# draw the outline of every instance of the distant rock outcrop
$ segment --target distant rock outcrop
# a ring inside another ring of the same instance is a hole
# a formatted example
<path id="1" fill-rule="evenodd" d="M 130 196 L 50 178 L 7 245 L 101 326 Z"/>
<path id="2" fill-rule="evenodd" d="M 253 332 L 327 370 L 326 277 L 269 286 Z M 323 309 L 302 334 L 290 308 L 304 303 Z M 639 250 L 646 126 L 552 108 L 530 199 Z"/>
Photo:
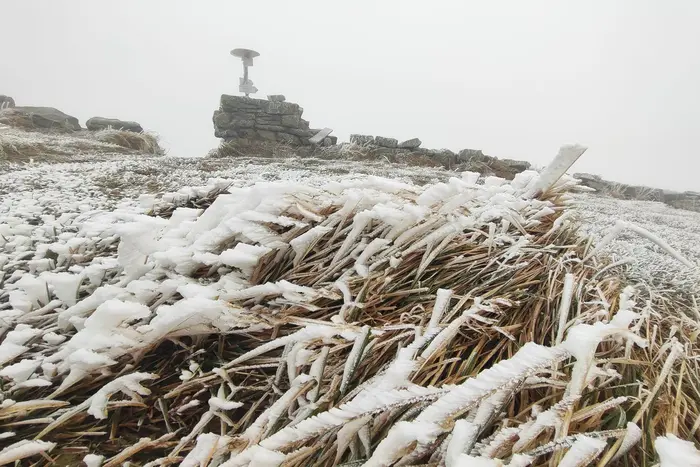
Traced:
<path id="1" fill-rule="evenodd" d="M 0 123 L 2 123 L 27 129 L 44 130 L 48 130 L 77 131 L 81 129 L 78 119 L 63 112 L 57 109 L 49 107 L 39 107 L 18 106 L 9 108 L 0 111 Z"/>
<path id="2" fill-rule="evenodd" d="M 15 102 L 13 98 L 5 95 L 0 95 L 0 110 L 2 110 L 8 108 L 14 108 L 15 106 Z"/>
<path id="3" fill-rule="evenodd" d="M 86 128 L 91 131 L 97 131 L 109 129 L 128 131 L 138 133 L 143 132 L 143 128 L 139 123 L 132 121 L 127 121 L 116 119 L 100 117 L 93 117 L 86 121 Z"/>

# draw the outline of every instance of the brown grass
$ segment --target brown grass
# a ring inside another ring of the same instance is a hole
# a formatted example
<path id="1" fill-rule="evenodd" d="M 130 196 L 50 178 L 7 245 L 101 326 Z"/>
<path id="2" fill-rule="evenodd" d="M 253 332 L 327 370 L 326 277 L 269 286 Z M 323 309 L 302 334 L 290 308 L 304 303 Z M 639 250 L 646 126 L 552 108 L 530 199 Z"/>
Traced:
<path id="1" fill-rule="evenodd" d="M 163 154 L 163 149 L 159 146 L 157 136 L 149 133 L 138 133 L 126 131 L 114 130 L 103 130 L 96 132 L 92 136 L 95 140 L 117 145 L 140 153 L 151 154 Z"/>
<path id="2" fill-rule="evenodd" d="M 418 364 L 409 381 L 424 388 L 463 384 L 499 362 L 512 358 L 526 343 L 554 346 L 560 320 L 559 311 L 566 274 L 573 274 L 577 285 L 565 323 L 590 322 L 602 311 L 609 318 L 617 314 L 622 284 L 614 269 L 603 270 L 606 258 L 584 259 L 591 247 L 573 225 L 551 229 L 562 212 L 562 192 L 547 193 L 558 209 L 527 228 L 512 224 L 507 228 L 514 236 L 521 229 L 531 240 L 516 258 L 505 259 L 508 246 L 489 243 L 490 234 L 476 230 L 457 233 L 443 241 L 410 250 L 410 244 L 395 251 L 402 259 L 396 267 L 378 257 L 368 276 L 346 275 L 352 298 L 363 306 L 347 305 L 340 295 L 325 295 L 302 307 L 275 297 L 229 300 L 234 308 L 249 310 L 251 319 L 266 326 L 240 332 L 171 337 L 139 352 L 122 357 L 117 375 L 85 379 L 53 401 L 79 408 L 95 390 L 116 376 L 137 371 L 159 374 L 146 396 L 112 401 L 108 419 L 98 421 L 81 410 L 62 412 L 43 406 L 19 414 L 0 409 L 0 422 L 12 425 L 22 439 L 38 438 L 60 443 L 53 455 L 60 466 L 73 461 L 76 453 L 100 452 L 116 462 L 129 445 L 143 447 L 129 458 L 138 465 L 162 456 L 177 464 L 195 444 L 193 440 L 178 446 L 177 437 L 208 432 L 233 436 L 227 450 L 238 452 L 253 442 L 243 434 L 285 393 L 294 395 L 265 429 L 265 437 L 293 427 L 295 419 L 342 407 L 375 377 L 387 369 L 399 351 L 416 341 L 416 327 L 426 330 L 439 288 L 452 290 L 453 296 L 441 322 L 449 324 L 475 303 L 476 297 L 495 305 L 478 319 L 465 322 L 448 344 Z M 561 429 L 543 431 L 527 449 L 541 448 L 532 466 L 556 466 L 566 445 L 550 445 L 551 441 L 582 433 L 611 438 L 600 465 L 647 466 L 654 462 L 653 437 L 670 432 L 699 441 L 700 365 L 694 358 L 677 358 L 663 373 L 671 334 L 685 346 L 690 356 L 697 355 L 700 315 L 694 300 L 683 295 L 642 289 L 637 302 L 650 313 L 638 333 L 651 343 L 646 349 L 633 347 L 628 355 L 623 342 L 608 341 L 594 354 L 601 367 L 618 371 L 619 379 L 585 388 L 582 397 L 567 407 Z M 284 280 L 318 290 L 324 289 L 353 267 L 355 257 L 338 254 L 344 243 L 351 242 L 353 216 L 338 216 L 340 204 L 318 211 L 323 220 L 306 227 L 265 226 L 289 242 L 317 224 L 333 228 L 298 257 L 289 250 L 273 251 L 259 262 L 249 281 L 253 285 Z M 562 399 L 574 363 L 568 359 L 542 372 L 548 378 L 540 385 L 515 380 L 507 397 L 480 431 L 480 440 L 508 426 L 524 425 L 537 405 L 546 409 Z M 288 376 L 297 370 L 287 357 L 293 346 L 279 346 L 258 354 L 260 346 L 297 332 L 309 323 L 329 324 L 343 310 L 348 328 L 383 330 L 370 337 L 359 353 L 353 353 L 354 344 L 341 338 L 311 339 L 301 347 L 325 363 L 318 379 L 298 386 Z M 289 466 L 333 465 L 362 460 L 363 445 L 357 440 L 350 451 L 338 453 L 338 427 L 324 430 L 281 447 Z M 365 436 L 374 451 L 398 421 L 411 421 L 439 396 L 429 395 L 372 411 Z M 205 410 L 177 411 L 196 399 L 205 408 L 209 397 L 218 394 L 242 403 L 241 407 L 227 412 L 225 418 L 206 418 Z M 639 444 L 619 461 L 611 462 L 627 422 L 634 420 L 645 434 Z M 411 449 L 402 454 L 401 465 L 440 465 L 437 446 L 422 446 L 423 451 Z M 388 230 L 381 220 L 374 220 L 354 242 L 380 239 Z M 36 388 L 22 391 L 14 397 L 23 400 L 45 400 L 52 389 Z M 222 191 L 218 191 L 198 200 L 187 200 L 187 207 L 206 209 Z M 204 283 L 218 281 L 220 272 L 203 266 L 195 276 Z M 192 380 L 182 382 L 178 372 L 194 361 L 201 369 Z M 454 423 L 467 413 L 459 413 L 444 421 L 445 433 L 437 439 L 443 444 Z M 44 425 L 20 422 L 53 416 L 55 421 Z M 315 386 L 321 389 L 312 407 L 307 404 Z M 597 411 L 614 399 L 623 396 L 628 399 Z M 234 237 L 217 249 L 231 248 L 237 242 Z M 47 327 L 53 323 L 46 317 L 35 324 Z M 171 208 L 153 214 L 170 217 Z M 354 365 L 346 365 L 353 355 L 358 358 Z M 281 214 L 302 219 L 292 211 Z M 50 465 L 39 458 L 37 465 Z"/>

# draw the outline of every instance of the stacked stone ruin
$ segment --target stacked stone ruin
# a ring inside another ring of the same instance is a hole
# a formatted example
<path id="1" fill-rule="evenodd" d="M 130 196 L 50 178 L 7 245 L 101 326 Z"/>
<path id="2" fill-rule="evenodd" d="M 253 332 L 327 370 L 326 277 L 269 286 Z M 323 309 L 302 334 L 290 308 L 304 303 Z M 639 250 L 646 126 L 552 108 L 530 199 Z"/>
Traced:
<path id="1" fill-rule="evenodd" d="M 294 146 L 310 145 L 309 139 L 322 130 L 316 129 L 311 129 L 308 122 L 302 118 L 303 109 L 298 104 L 287 102 L 282 95 L 268 96 L 267 100 L 240 96 L 222 95 L 219 110 L 214 112 L 213 121 L 215 128 L 215 136 L 226 141 L 238 140 L 243 141 L 260 141 L 282 143 Z M 319 143 L 323 146 L 330 146 L 336 144 L 337 140 L 336 136 L 328 136 Z"/>

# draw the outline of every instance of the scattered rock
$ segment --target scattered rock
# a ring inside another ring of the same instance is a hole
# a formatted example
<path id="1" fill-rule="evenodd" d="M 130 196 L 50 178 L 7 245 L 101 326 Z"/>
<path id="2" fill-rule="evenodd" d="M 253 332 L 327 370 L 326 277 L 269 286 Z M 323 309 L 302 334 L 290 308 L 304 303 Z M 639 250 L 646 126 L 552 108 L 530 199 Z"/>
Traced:
<path id="1" fill-rule="evenodd" d="M 364 146 L 369 145 L 374 143 L 374 137 L 370 135 L 352 134 L 351 134 L 349 139 L 350 143 L 359 145 Z"/>
<path id="2" fill-rule="evenodd" d="M 4 109 L 0 113 L 0 122 L 13 126 L 18 126 L 29 129 L 37 129 L 42 130 L 47 129 L 69 131 L 77 131 L 81 129 L 78 119 L 62 112 L 57 109 L 49 107 L 35 107 L 21 106 Z"/>
<path id="3" fill-rule="evenodd" d="M 379 136 L 378 136 L 374 138 L 374 144 L 381 147 L 390 148 L 397 148 L 398 142 L 398 140 L 394 138 L 390 138 Z"/>
<path id="4" fill-rule="evenodd" d="M 519 173 L 530 169 L 531 165 L 528 161 L 521 161 L 509 159 L 499 159 L 499 162 L 509 168 L 515 173 Z"/>
<path id="5" fill-rule="evenodd" d="M 419 148 L 422 143 L 420 139 L 416 138 L 413 138 L 402 142 L 398 144 L 398 148 L 409 149 L 414 149 Z"/>
<path id="6" fill-rule="evenodd" d="M 460 164 L 464 163 L 479 162 L 489 162 L 492 158 L 489 156 L 483 154 L 482 150 L 467 149 L 463 149 L 457 153 L 456 162 Z"/>
<path id="7" fill-rule="evenodd" d="M 0 110 L 10 108 L 14 108 L 15 106 L 15 102 L 13 98 L 8 96 L 2 95 L 0 95 Z"/>
<path id="8" fill-rule="evenodd" d="M 448 149 L 440 149 L 438 150 L 427 150 L 421 151 L 426 155 L 444 167 L 449 169 L 453 167 L 456 163 L 456 154 L 452 151 Z"/>
<path id="9" fill-rule="evenodd" d="M 128 131 L 138 133 L 143 132 L 143 129 L 139 123 L 132 121 L 126 121 L 118 119 L 99 117 L 93 117 L 87 120 L 86 125 L 87 129 L 91 131 L 97 131 L 109 129 Z"/>
<path id="10" fill-rule="evenodd" d="M 269 101 L 276 102 L 284 102 L 286 101 L 286 97 L 283 95 L 268 95 L 267 97 Z"/>

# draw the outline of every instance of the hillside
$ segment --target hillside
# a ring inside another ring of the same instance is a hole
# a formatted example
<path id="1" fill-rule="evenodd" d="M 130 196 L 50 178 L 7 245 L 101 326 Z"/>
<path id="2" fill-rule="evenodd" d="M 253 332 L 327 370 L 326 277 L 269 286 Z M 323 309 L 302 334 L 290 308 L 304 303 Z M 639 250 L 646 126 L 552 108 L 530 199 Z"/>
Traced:
<path id="1" fill-rule="evenodd" d="M 696 337 L 700 319 L 694 299 L 700 284 L 700 213 L 673 209 L 663 203 L 619 200 L 590 194 L 568 175 L 538 198 L 527 195 L 540 177 L 534 170 L 516 174 L 513 181 L 385 160 L 232 156 L 184 159 L 119 146 L 101 139 L 27 133 L 0 127 L 5 164 L 0 173 L 0 310 L 4 325 L 1 347 L 0 464 L 22 459 L 23 465 L 165 465 L 202 466 L 267 465 L 534 465 L 647 465 L 685 455 L 690 466 L 700 455 L 686 439 L 696 439 L 698 370 Z"/>

